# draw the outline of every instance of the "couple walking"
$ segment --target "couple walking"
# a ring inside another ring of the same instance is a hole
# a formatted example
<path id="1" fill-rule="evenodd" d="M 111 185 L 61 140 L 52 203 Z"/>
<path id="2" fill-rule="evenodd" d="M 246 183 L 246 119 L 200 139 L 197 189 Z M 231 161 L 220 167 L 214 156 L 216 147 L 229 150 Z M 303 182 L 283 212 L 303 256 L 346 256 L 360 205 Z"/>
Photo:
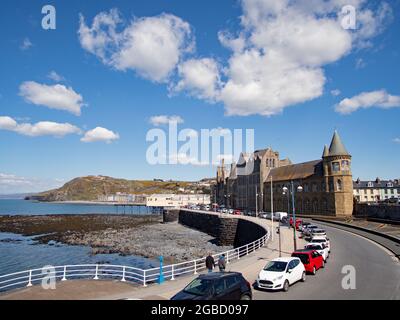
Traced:
<path id="1" fill-rule="evenodd" d="M 212 272 L 214 267 L 215 267 L 215 262 L 213 257 L 210 252 L 206 259 L 205 263 L 208 270 L 208 272 Z M 217 262 L 220 272 L 226 271 L 225 270 L 226 267 L 225 254 L 223 254 L 219 256 L 218 263 Z"/>

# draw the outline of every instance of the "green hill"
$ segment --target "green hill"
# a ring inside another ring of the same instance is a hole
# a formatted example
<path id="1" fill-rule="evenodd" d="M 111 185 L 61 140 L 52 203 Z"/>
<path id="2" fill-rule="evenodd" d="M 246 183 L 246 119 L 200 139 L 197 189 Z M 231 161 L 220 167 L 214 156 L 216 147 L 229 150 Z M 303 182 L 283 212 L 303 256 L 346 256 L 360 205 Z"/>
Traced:
<path id="1" fill-rule="evenodd" d="M 176 181 L 127 180 L 115 178 L 104 176 L 89 176 L 76 178 L 68 182 L 58 189 L 51 190 L 26 197 L 26 199 L 31 199 L 43 201 L 96 201 L 100 195 L 105 195 L 114 194 L 118 192 L 133 194 L 173 193 L 188 193 L 191 191 L 197 192 L 210 193 L 209 187 L 200 184 L 196 182 Z"/>

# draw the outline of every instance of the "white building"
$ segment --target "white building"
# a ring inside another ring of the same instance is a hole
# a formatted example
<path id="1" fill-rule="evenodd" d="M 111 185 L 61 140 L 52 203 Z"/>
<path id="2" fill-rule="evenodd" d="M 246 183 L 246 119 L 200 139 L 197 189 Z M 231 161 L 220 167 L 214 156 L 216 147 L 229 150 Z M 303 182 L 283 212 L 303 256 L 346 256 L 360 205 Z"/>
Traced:
<path id="1" fill-rule="evenodd" d="M 354 196 L 359 203 L 368 202 L 377 202 L 387 200 L 393 198 L 400 198 L 400 188 L 399 179 L 389 180 L 381 180 L 378 178 L 373 181 L 362 181 L 359 179 L 353 182 L 353 192 Z"/>
<path id="2" fill-rule="evenodd" d="M 179 207 L 186 206 L 191 204 L 200 205 L 205 205 L 210 204 L 210 195 L 202 194 L 154 194 L 146 197 L 146 206 L 153 207 Z"/>

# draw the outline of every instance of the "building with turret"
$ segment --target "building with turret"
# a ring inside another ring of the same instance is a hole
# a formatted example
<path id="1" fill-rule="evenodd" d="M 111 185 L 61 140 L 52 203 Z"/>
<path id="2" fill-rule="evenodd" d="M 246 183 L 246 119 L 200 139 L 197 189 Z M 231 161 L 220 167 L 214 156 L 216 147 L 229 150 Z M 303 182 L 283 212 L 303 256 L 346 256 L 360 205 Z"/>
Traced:
<path id="1" fill-rule="evenodd" d="M 233 208 L 250 211 L 271 211 L 271 207 L 275 211 L 292 212 L 293 206 L 288 193 L 283 194 L 283 187 L 291 188 L 292 182 L 295 189 L 299 186 L 303 186 L 303 191 L 295 194 L 295 205 L 297 214 L 305 214 L 339 216 L 348 216 L 353 214 L 353 185 L 351 169 L 351 156 L 343 144 L 337 131 L 335 131 L 329 147 L 325 144 L 321 159 L 295 164 L 288 159 L 281 160 L 278 152 L 270 148 L 258 150 L 251 154 L 242 153 L 237 163 L 231 165 L 230 172 L 225 168 L 224 163 L 218 168 L 216 189 L 217 197 L 217 203 Z M 273 202 L 271 206 L 271 185 Z"/>
<path id="2" fill-rule="evenodd" d="M 288 199 L 289 193 L 283 194 L 283 188 L 286 187 L 290 189 L 292 181 L 295 189 L 299 186 L 303 187 L 303 192 L 295 192 L 295 206 L 297 214 L 340 216 L 351 216 L 353 212 L 353 185 L 351 169 L 351 156 L 343 144 L 337 131 L 335 130 L 330 146 L 325 145 L 321 159 L 282 167 L 271 170 L 264 184 L 264 206 L 265 210 L 269 211 L 271 207 L 271 181 L 272 179 L 273 196 L 273 205 L 274 211 L 293 211 L 291 199 Z"/>

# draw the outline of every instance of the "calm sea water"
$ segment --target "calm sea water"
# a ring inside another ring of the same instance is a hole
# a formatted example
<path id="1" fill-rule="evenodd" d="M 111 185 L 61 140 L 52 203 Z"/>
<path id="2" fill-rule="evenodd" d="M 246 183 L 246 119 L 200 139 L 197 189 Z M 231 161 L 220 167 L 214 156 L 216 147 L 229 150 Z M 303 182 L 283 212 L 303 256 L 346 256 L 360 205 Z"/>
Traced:
<path id="1" fill-rule="evenodd" d="M 128 207 L 108 205 L 82 204 L 60 203 L 51 203 L 31 201 L 27 201 L 20 199 L 0 199 L 0 215 L 36 215 L 59 214 L 119 214 L 123 213 L 130 214 L 142 214 L 151 213 L 150 209 L 144 206 L 132 206 Z"/>
<path id="2" fill-rule="evenodd" d="M 0 233 L 0 275 L 21 271 L 33 268 L 40 268 L 46 265 L 85 264 L 107 263 L 111 264 L 124 265 L 142 268 L 151 268 L 159 266 L 157 261 L 135 256 L 121 256 L 117 254 L 105 254 L 91 255 L 91 247 L 81 246 L 71 246 L 57 243 L 45 244 L 37 244 L 32 237 L 26 237 L 11 233 Z M 49 203 L 43 203 L 20 200 L 10 200 L 0 199 L 0 215 L 34 215 L 57 214 L 111 214 L 124 213 L 121 207 L 117 210 L 114 206 L 104 205 L 59 204 Z M 129 209 L 125 209 L 125 214 L 141 214 L 150 213 L 146 207 L 134 207 Z"/>

